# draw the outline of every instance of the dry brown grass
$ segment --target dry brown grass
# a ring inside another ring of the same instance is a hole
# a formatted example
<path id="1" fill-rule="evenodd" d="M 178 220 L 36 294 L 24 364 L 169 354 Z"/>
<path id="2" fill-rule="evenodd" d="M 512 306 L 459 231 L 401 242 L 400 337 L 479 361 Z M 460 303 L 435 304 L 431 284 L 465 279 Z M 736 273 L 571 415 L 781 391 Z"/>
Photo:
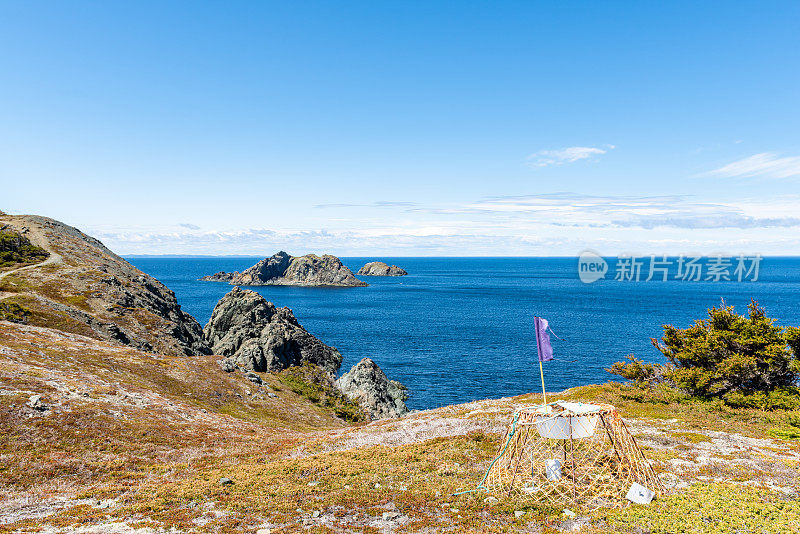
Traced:
<path id="1" fill-rule="evenodd" d="M 413 414 L 402 419 L 350 426 L 283 386 L 275 375 L 260 374 L 264 383 L 281 389 L 273 399 L 240 373 L 222 373 L 213 357 L 174 357 L 147 353 L 59 331 L 0 322 L 0 508 L 6 524 L 0 532 L 112 525 L 154 529 L 175 527 L 178 532 L 251 532 L 268 524 L 282 532 L 556 532 L 568 522 L 558 510 L 512 498 L 493 501 L 484 492 L 454 493 L 474 488 L 499 447 L 500 435 L 514 409 L 539 402 L 536 395 L 482 401 Z M 684 485 L 705 480 L 713 491 L 724 491 L 736 498 L 735 484 L 756 484 L 764 494 L 765 514 L 786 501 L 786 513 L 795 513 L 796 494 L 784 493 L 797 486 L 800 452 L 797 441 L 766 439 L 766 431 L 785 415 L 730 410 L 684 399 L 642 399 L 625 387 L 611 384 L 570 390 L 553 398 L 605 401 L 616 405 L 672 490 L 670 495 L 647 509 L 653 512 L 695 506 L 709 494 Z M 586 532 L 634 532 L 639 509 L 630 508 L 618 513 L 604 512 L 583 517 Z M 32 394 L 40 394 L 50 409 L 41 413 L 25 405 Z M 646 516 L 661 532 L 681 523 L 660 527 L 656 516 Z M 234 479 L 233 486 L 220 486 L 220 476 Z M 746 478 L 746 470 L 759 473 Z"/>

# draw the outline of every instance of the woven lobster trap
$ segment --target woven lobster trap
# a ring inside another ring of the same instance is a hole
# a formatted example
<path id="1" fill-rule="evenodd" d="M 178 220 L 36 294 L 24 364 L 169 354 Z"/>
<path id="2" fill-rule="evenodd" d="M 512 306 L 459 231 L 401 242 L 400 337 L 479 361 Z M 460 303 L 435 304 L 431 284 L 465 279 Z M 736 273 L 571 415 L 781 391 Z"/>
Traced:
<path id="1" fill-rule="evenodd" d="M 624 422 L 614 407 L 606 404 L 587 404 L 560 401 L 517 411 L 506 433 L 501 450 L 478 487 L 502 497 L 517 494 L 530 499 L 559 506 L 570 505 L 592 510 L 602 507 L 619 507 L 628 499 L 638 503 L 637 498 L 649 502 L 653 495 L 664 491 L 664 487 Z"/>

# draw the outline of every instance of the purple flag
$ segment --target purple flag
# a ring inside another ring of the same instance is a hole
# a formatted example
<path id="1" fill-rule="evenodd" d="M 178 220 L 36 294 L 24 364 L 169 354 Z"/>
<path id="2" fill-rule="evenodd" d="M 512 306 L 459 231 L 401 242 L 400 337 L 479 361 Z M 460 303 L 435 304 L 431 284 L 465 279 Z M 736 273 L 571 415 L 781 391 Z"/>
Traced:
<path id="1" fill-rule="evenodd" d="M 553 359 L 553 350 L 551 345 L 549 333 L 547 331 L 549 327 L 549 323 L 546 319 L 536 316 L 534 319 L 538 353 L 538 358 L 540 362 L 548 361 Z"/>

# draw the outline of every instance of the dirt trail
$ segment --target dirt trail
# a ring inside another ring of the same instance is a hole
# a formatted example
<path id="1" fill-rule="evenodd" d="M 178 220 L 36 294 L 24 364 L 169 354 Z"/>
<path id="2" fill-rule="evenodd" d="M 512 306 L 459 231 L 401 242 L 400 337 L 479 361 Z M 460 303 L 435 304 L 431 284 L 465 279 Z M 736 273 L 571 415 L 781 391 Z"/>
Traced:
<path id="1" fill-rule="evenodd" d="M 48 258 L 41 262 L 0 273 L 0 281 L 10 275 L 31 269 L 38 268 L 51 264 L 58 264 L 62 263 L 62 256 L 54 251 L 50 245 L 49 241 L 41 229 L 34 226 L 27 226 L 27 231 L 25 235 L 33 245 L 39 246 L 49 253 Z M 13 293 L 0 291 L 0 300 L 15 294 Z"/>

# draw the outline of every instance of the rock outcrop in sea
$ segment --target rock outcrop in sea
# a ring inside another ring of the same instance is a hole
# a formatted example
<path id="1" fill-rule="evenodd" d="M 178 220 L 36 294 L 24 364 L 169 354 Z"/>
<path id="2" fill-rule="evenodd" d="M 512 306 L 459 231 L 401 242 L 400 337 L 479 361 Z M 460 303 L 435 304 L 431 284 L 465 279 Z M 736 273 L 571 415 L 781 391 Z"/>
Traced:
<path id="1" fill-rule="evenodd" d="M 378 261 L 366 263 L 356 274 L 363 276 L 401 276 L 408 275 L 408 272 L 401 268 L 395 265 L 389 265 L 384 262 Z"/>
<path id="2" fill-rule="evenodd" d="M 369 414 L 372 419 L 377 419 L 403 416 L 409 411 L 404 402 L 407 398 L 407 388 L 398 382 L 389 379 L 375 362 L 368 358 L 364 358 L 349 371 L 340 377 L 336 382 L 337 387 L 350 398 L 357 401 Z"/>
<path id="3" fill-rule="evenodd" d="M 366 286 L 366 283 L 356 278 L 350 269 L 343 265 L 340 259 L 335 256 L 329 255 L 318 256 L 313 254 L 297 257 L 292 256 L 282 251 L 261 261 L 244 271 L 231 273 L 221 272 L 201 278 L 206 281 L 223 281 L 234 285 L 257 286 L 275 285 L 294 286 L 312 286 L 351 287 Z"/>
<path id="4" fill-rule="evenodd" d="M 204 337 L 214 353 L 225 357 L 228 366 L 233 365 L 247 370 L 276 372 L 308 362 L 318 366 L 334 375 L 342 364 L 342 357 L 338 350 L 325 344 L 305 330 L 298 322 L 289 308 L 278 308 L 254 291 L 242 289 L 236 286 L 218 302 L 204 331 Z"/>

